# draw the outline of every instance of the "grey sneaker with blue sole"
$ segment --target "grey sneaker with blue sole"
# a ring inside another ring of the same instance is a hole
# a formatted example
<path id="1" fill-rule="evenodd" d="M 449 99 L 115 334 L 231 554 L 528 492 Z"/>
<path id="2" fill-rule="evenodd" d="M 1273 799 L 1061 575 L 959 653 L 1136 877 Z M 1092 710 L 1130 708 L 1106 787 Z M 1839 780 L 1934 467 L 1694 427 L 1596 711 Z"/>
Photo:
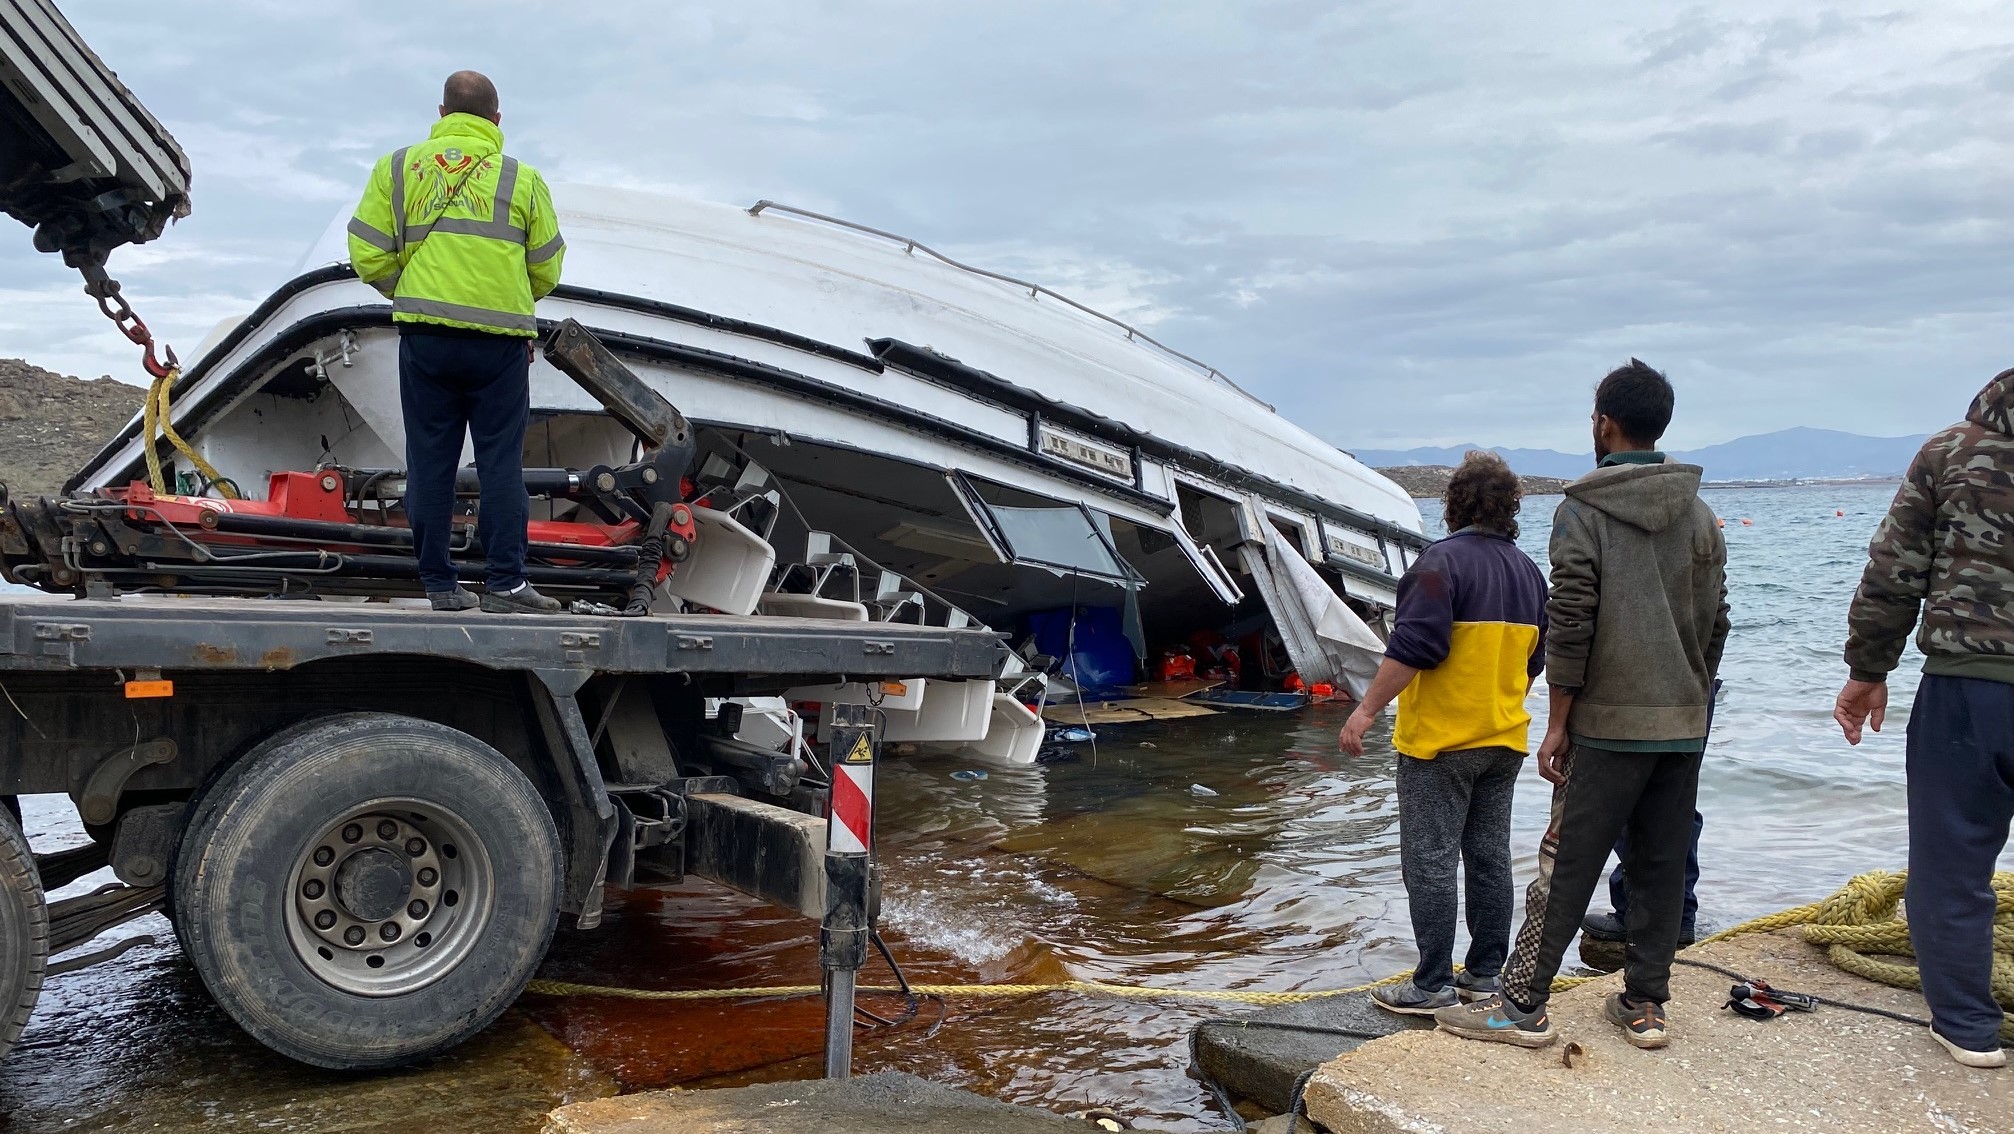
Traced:
<path id="1" fill-rule="evenodd" d="M 1399 983 L 1380 986 L 1371 990 L 1371 1001 L 1379 1007 L 1396 1014 L 1431 1017 L 1440 1009 L 1459 1003 L 1454 988 L 1448 986 L 1432 992 L 1421 989 L 1409 979 Z"/>
<path id="2" fill-rule="evenodd" d="M 1439 1028 L 1464 1038 L 1503 1043 L 1524 1047 L 1543 1047 L 1557 1039 L 1544 1004 L 1527 1013 L 1498 994 L 1472 1003 L 1458 1004 L 1440 1010 L 1433 1015 Z"/>

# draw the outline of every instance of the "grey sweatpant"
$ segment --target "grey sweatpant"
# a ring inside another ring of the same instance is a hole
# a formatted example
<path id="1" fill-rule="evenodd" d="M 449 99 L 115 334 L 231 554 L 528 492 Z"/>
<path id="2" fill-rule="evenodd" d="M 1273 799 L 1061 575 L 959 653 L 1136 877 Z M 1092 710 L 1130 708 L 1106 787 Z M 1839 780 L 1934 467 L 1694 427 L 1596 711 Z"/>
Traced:
<path id="1" fill-rule="evenodd" d="M 1514 896 L 1509 835 L 1514 788 L 1525 757 L 1511 748 L 1494 747 L 1443 753 L 1430 760 L 1400 755 L 1396 777 L 1401 829 L 1401 863 L 1419 957 L 1413 984 L 1429 993 L 1446 987 L 1453 981 L 1452 958 L 1456 935 L 1457 865 L 1464 867 L 1467 923 L 1471 941 L 1464 968 L 1474 977 L 1496 977 L 1508 950 Z"/>

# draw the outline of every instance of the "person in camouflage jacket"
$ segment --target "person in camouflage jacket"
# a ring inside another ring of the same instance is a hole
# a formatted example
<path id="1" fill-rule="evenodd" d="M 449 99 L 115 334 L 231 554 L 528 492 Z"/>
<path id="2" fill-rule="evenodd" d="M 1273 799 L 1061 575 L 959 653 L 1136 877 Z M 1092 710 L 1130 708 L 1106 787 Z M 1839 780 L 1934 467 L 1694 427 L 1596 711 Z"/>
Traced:
<path id="1" fill-rule="evenodd" d="M 1845 658 L 1850 675 L 1833 713 L 1849 743 L 1860 744 L 1865 726 L 1881 731 L 1887 705 L 1887 674 L 1895 669 L 1922 608 L 1918 645 L 1926 660 L 1908 728 L 1907 764 L 1910 847 L 1906 900 L 1912 939 L 1937 1041 L 1966 1066 L 1999 1067 L 2007 1060 L 1998 1043 L 2005 1015 L 1991 994 L 1992 937 L 1996 903 L 1989 879 L 2014 822 L 2014 369 L 1994 377 L 1974 400 L 1965 420 L 1929 438 L 1913 462 L 1870 548 L 1869 560 L 1850 610 Z"/>

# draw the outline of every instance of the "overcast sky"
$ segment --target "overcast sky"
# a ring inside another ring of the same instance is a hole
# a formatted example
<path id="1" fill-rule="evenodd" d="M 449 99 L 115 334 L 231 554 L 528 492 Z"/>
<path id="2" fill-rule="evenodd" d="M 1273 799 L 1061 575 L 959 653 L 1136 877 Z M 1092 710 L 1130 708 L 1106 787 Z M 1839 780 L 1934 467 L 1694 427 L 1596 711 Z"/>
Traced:
<path id="1" fill-rule="evenodd" d="M 1152 2 L 548 3 L 137 2 L 68 0 L 68 17 L 188 149 L 195 171 L 195 213 L 158 242 L 113 257 L 135 308 L 185 349 L 298 270 L 306 247 L 355 197 L 374 157 L 426 131 L 446 72 L 473 66 L 500 83 L 508 148 L 558 182 L 605 182 L 744 204 L 767 196 L 909 234 L 976 262 L 1022 273 L 1147 324 L 1344 448 L 1475 442 L 1585 449 L 1588 394 L 1602 372 L 1634 353 L 1671 374 L 1681 399 L 1669 446 L 1683 449 L 1798 424 L 1884 434 L 1928 431 L 1956 419 L 1983 381 L 2014 360 L 2006 334 L 2014 268 L 2014 5 L 1920 0 L 1902 7 L 1799 3 L 1613 4 Z M 136 377 L 134 357 L 55 258 L 37 256 L 18 230 L 0 234 L 0 351 L 71 373 Z"/>

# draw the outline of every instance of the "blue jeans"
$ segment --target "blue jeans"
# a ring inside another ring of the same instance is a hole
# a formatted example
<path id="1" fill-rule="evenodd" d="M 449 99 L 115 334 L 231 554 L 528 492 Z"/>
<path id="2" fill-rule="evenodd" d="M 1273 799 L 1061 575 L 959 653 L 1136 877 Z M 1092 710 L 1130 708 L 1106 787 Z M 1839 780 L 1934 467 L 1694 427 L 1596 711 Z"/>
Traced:
<path id="1" fill-rule="evenodd" d="M 1909 868 L 1905 896 L 1910 934 L 1935 1030 L 1947 1040 L 1970 1050 L 1994 1050 L 2004 1013 L 1992 996 L 1991 975 L 1996 897 L 1990 885 L 1996 862 L 2007 842 L 2014 817 L 2014 683 L 1925 674 L 1908 724 L 1907 773 Z"/>
<path id="2" fill-rule="evenodd" d="M 523 584 L 530 508 L 522 472 L 522 452 L 529 419 L 528 393 L 529 339 L 497 335 L 445 334 L 402 327 L 399 347 L 401 401 L 407 437 L 407 487 L 404 506 L 415 540 L 421 580 L 428 593 L 452 592 L 460 581 L 449 552 L 454 501 L 454 481 L 465 436 L 472 437 L 481 490 L 476 535 L 486 555 L 486 588 L 493 592 L 509 591 Z"/>

